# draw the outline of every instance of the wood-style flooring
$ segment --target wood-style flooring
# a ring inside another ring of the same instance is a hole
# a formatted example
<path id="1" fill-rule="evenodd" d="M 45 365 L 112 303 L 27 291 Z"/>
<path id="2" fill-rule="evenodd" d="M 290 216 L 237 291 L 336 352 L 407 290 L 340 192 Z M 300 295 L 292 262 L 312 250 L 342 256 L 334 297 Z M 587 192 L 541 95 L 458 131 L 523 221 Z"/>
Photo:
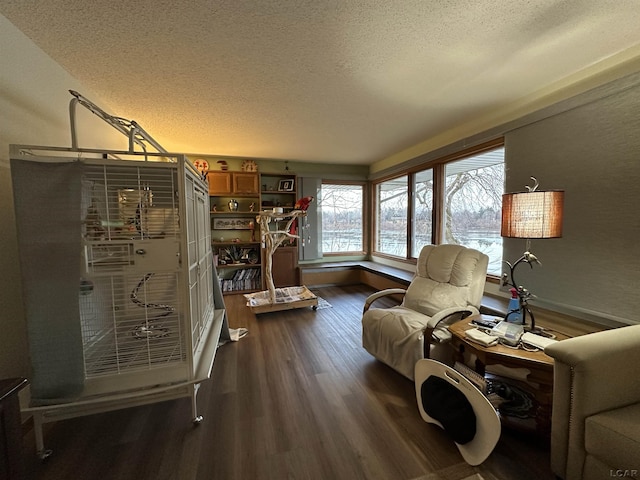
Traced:
<path id="1" fill-rule="evenodd" d="M 473 468 L 464 462 L 453 442 L 436 426 L 422 422 L 417 408 L 413 383 L 371 357 L 361 346 L 360 318 L 365 297 L 374 291 L 364 285 L 311 289 L 333 306 L 315 311 L 309 308 L 254 316 L 244 304 L 243 296 L 225 296 L 231 328 L 246 327 L 250 333 L 239 341 L 223 345 L 218 350 L 211 379 L 203 384 L 198 395 L 198 407 L 205 420 L 198 426 L 192 425 L 190 399 L 183 399 L 45 424 L 45 445 L 55 453 L 43 463 L 35 456 L 32 430 L 25 435 L 27 471 L 32 479 L 53 480 L 168 479 L 191 480 L 341 480 L 370 479 L 389 480 L 492 479 L 542 480 L 554 478 L 549 467 L 549 446 L 532 435 L 505 430 L 497 447 L 484 464 Z"/>

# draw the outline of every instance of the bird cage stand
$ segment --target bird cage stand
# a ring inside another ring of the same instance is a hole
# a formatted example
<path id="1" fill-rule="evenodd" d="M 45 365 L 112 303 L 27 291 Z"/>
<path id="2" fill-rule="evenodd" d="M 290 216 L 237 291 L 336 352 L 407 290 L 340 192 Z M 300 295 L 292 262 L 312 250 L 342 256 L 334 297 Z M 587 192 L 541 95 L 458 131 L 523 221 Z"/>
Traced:
<path id="1" fill-rule="evenodd" d="M 286 239 L 300 238 L 291 232 L 291 227 L 296 219 L 306 215 L 306 211 L 297 210 L 284 213 L 277 213 L 269 211 L 261 212 L 256 218 L 260 227 L 262 242 L 265 250 L 264 255 L 265 270 L 264 274 L 267 290 L 250 294 L 245 294 L 247 304 L 255 314 L 310 307 L 317 310 L 318 298 L 305 286 L 276 288 L 273 279 L 273 255 L 276 250 Z M 279 224 L 286 220 L 286 226 L 282 229 Z M 272 224 L 275 228 L 271 229 Z"/>

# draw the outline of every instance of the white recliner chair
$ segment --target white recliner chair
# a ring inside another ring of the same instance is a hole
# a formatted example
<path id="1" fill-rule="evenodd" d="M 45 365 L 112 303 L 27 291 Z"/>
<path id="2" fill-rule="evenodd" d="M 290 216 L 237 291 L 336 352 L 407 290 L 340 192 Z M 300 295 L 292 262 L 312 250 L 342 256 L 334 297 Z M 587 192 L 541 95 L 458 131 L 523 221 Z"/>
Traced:
<path id="1" fill-rule="evenodd" d="M 417 361 L 423 358 L 433 358 L 446 364 L 452 364 L 451 348 L 443 344 L 450 340 L 451 336 L 446 327 L 451 323 L 477 313 L 483 294 L 488 263 L 488 256 L 476 250 L 458 245 L 445 244 L 436 246 L 428 245 L 422 248 L 417 263 L 415 276 L 407 289 L 386 289 L 371 295 L 365 301 L 362 323 L 362 343 L 364 348 L 376 358 L 410 379 L 414 380 L 414 368 Z M 396 294 L 404 294 L 402 305 L 390 308 L 370 308 L 373 302 L 382 297 Z"/>

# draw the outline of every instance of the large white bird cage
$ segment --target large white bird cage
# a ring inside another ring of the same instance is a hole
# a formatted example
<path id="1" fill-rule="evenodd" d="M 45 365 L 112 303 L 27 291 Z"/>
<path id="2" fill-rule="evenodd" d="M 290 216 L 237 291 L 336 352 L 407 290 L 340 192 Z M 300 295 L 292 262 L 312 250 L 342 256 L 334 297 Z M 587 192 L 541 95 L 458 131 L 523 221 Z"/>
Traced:
<path id="1" fill-rule="evenodd" d="M 46 422 L 182 397 L 191 397 L 194 422 L 200 421 L 195 400 L 199 384 L 210 376 L 223 322 L 224 311 L 215 309 L 209 202 L 207 183 L 184 155 L 120 152 L 28 146 L 11 146 L 11 163 L 31 363 L 31 403 L 26 410 L 34 415 L 36 444 L 40 456 L 46 456 L 41 425 Z"/>

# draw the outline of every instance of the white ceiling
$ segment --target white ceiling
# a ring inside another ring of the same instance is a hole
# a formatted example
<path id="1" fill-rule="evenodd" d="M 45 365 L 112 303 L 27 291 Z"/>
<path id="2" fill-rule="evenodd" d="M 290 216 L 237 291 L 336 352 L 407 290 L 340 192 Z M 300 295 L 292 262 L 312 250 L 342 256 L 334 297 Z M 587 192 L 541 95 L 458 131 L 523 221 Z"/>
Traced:
<path id="1" fill-rule="evenodd" d="M 101 97 L 106 112 L 136 121 L 166 149 L 175 151 L 336 163 L 370 164 L 467 123 L 474 123 L 526 99 L 617 54 L 640 45 L 640 0 L 430 0 L 126 0 L 92 1 L 80 0 L 0 0 L 0 12 L 73 76 Z"/>

